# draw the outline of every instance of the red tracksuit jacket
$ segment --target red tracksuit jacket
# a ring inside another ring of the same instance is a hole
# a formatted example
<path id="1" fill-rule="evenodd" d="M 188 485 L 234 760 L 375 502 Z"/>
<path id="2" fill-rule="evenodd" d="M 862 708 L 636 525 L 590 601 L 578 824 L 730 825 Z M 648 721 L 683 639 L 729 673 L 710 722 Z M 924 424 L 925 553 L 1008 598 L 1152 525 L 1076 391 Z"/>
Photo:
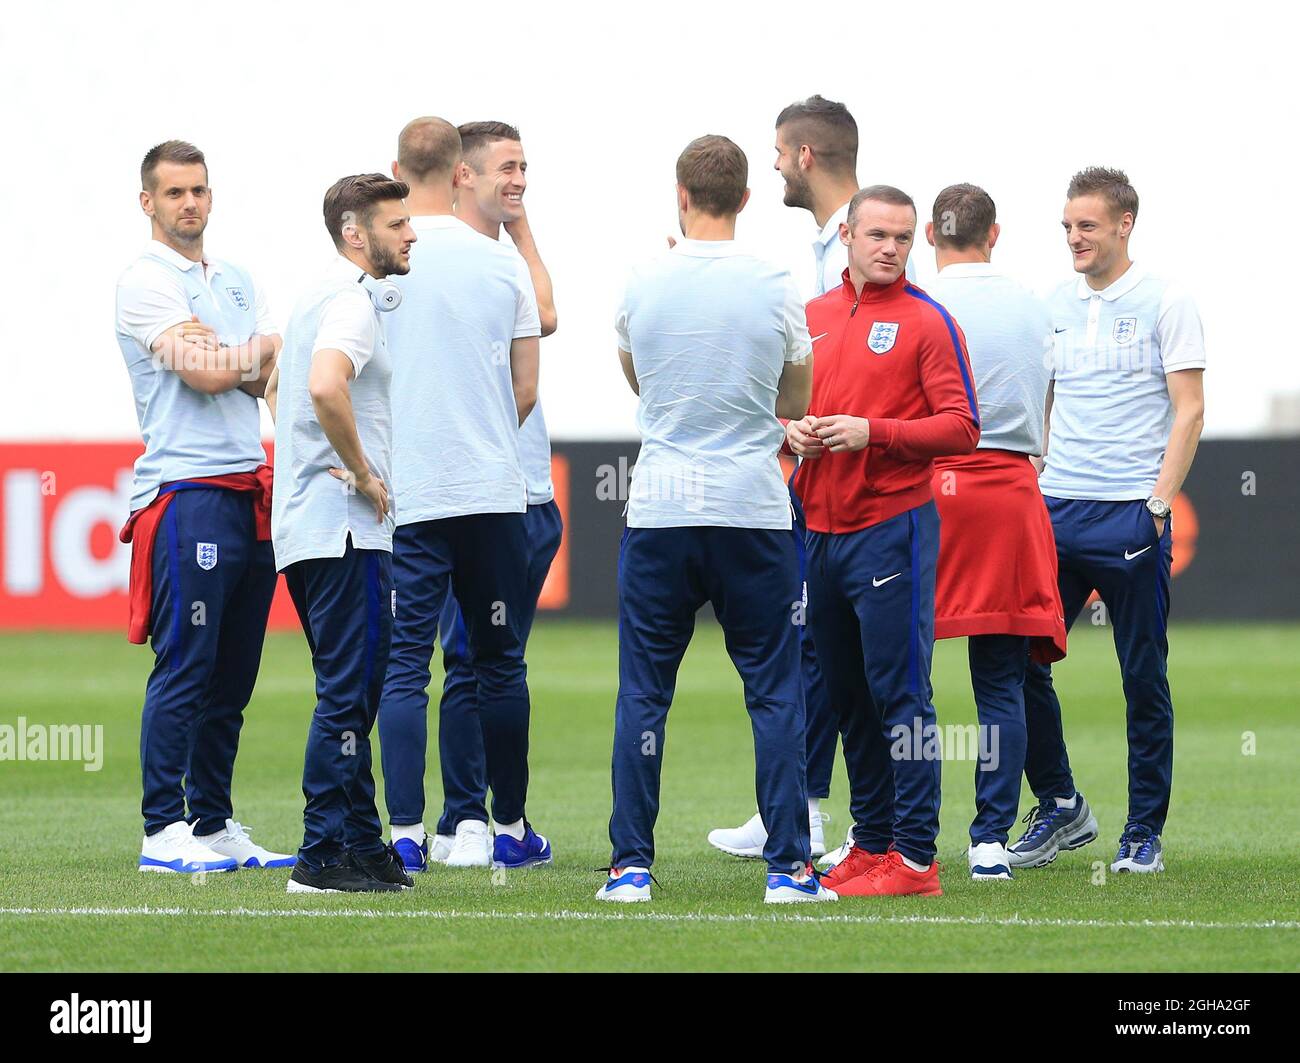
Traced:
<path id="1" fill-rule="evenodd" d="M 856 452 L 826 453 L 802 462 L 793 481 L 811 531 L 845 533 L 869 527 L 930 501 L 933 458 L 972 453 L 979 439 L 978 409 L 964 335 L 946 309 L 901 276 L 892 285 L 865 284 L 861 293 L 855 291 L 846 268 L 842 285 L 807 304 L 808 329 L 814 340 L 813 385 L 809 413 L 818 416 L 845 414 L 870 419 L 868 447 Z"/>

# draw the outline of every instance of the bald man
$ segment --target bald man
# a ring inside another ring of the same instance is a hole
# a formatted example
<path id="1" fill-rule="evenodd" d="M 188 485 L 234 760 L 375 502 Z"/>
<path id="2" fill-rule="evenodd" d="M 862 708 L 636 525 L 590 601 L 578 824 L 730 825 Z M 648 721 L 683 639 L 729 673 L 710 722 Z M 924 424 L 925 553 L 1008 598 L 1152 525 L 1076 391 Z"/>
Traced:
<path id="1" fill-rule="evenodd" d="M 494 842 L 482 807 L 457 825 L 480 862 L 511 868 L 551 862 L 551 846 L 525 820 L 529 705 L 523 653 L 527 599 L 527 487 L 519 451 L 519 429 L 536 402 L 540 322 L 527 266 L 514 251 L 479 233 L 454 215 L 455 179 L 462 157 L 460 133 L 443 119 L 429 117 L 412 120 L 401 133 L 393 173 L 410 185 L 408 204 L 419 239 L 410 276 L 401 279 L 402 303 L 387 323 L 393 360 L 394 484 L 397 529 L 394 536 L 395 628 L 379 715 L 383 775 L 393 842 L 409 871 L 427 868 L 428 843 L 423 824 L 429 666 L 442 608 L 452 591 L 460 606 L 477 692 L 487 782 L 493 796 Z"/>

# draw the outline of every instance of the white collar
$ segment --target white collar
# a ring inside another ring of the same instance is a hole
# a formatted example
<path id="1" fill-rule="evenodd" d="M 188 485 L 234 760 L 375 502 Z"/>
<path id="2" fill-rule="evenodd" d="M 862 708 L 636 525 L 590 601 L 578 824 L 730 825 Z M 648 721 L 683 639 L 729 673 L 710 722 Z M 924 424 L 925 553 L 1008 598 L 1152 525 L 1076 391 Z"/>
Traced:
<path id="1" fill-rule="evenodd" d="M 357 284 L 366 271 L 348 259 L 342 253 L 337 253 L 329 268 L 329 272 L 348 279 Z"/>
<path id="2" fill-rule="evenodd" d="M 726 257 L 737 253 L 737 244 L 735 240 L 699 240 L 682 237 L 677 239 L 672 252 L 692 257 L 709 258 L 715 258 Z"/>
<path id="3" fill-rule="evenodd" d="M 1146 277 L 1145 271 L 1135 262 L 1131 262 L 1128 269 L 1105 289 L 1097 290 L 1088 285 L 1086 276 L 1079 275 L 1077 285 L 1077 295 L 1082 299 L 1088 299 L 1096 295 L 1106 301 L 1114 301 L 1129 293 Z"/>
<path id="4" fill-rule="evenodd" d="M 439 214 L 437 215 L 412 215 L 411 220 L 411 227 L 418 231 L 429 231 L 451 229 L 461 226 L 473 229 L 464 220 L 453 214 Z"/>
<path id="5" fill-rule="evenodd" d="M 1002 276 L 1002 272 L 990 262 L 959 262 L 951 263 L 938 271 L 937 277 L 944 279 L 953 279 L 973 277 L 997 277 Z"/>
<path id="6" fill-rule="evenodd" d="M 828 246 L 833 240 L 838 238 L 840 224 L 847 221 L 849 205 L 847 201 L 831 215 L 814 241 L 814 246 Z"/>
<path id="7" fill-rule="evenodd" d="M 146 252 L 164 261 L 182 271 L 188 271 L 199 265 L 206 266 L 206 275 L 212 275 L 222 271 L 221 263 L 205 253 L 200 261 L 191 260 L 159 240 L 151 240 L 146 248 Z"/>

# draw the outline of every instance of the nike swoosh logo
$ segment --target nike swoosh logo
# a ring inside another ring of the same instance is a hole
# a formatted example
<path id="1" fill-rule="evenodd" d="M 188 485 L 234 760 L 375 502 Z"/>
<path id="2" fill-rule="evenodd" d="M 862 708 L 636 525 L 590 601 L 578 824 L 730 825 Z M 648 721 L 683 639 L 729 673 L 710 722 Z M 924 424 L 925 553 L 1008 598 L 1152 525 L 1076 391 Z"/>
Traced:
<path id="1" fill-rule="evenodd" d="M 1069 330 L 1065 328 L 1060 328 L 1062 329 L 1054 329 L 1054 333 L 1058 334 Z"/>
<path id="2" fill-rule="evenodd" d="M 879 587 L 887 583 L 901 575 L 901 571 L 883 579 L 878 579 L 873 577 L 873 587 Z"/>
<path id="3" fill-rule="evenodd" d="M 823 333 L 818 335 L 811 338 L 811 342 L 815 342 L 829 335 L 828 331 Z"/>
<path id="4" fill-rule="evenodd" d="M 1151 548 L 1151 545 L 1140 550 L 1131 553 L 1126 549 L 1124 556 L 1125 560 L 1130 560 L 1144 553 Z"/>

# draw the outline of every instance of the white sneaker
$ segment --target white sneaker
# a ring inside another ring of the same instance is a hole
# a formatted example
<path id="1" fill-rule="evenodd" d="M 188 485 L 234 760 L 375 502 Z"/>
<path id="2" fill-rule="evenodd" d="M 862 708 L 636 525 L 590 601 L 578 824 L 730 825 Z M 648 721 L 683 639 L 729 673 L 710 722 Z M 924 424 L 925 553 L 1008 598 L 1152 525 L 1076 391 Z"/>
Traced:
<path id="1" fill-rule="evenodd" d="M 445 864 L 452 850 L 455 840 L 455 836 L 438 834 L 429 839 L 428 861 L 432 863 Z"/>
<path id="2" fill-rule="evenodd" d="M 247 828 L 233 819 L 227 819 L 224 831 L 202 836 L 194 836 L 195 841 L 221 855 L 232 858 L 241 868 L 268 868 L 293 867 L 297 861 L 295 855 L 272 852 L 252 842 Z"/>
<path id="3" fill-rule="evenodd" d="M 849 826 L 845 842 L 841 847 L 824 854 L 816 861 L 823 870 L 831 868 L 843 860 L 854 846 L 853 825 Z"/>
<path id="4" fill-rule="evenodd" d="M 599 900 L 615 902 L 647 902 L 651 900 L 651 877 L 647 868 L 639 867 L 626 867 L 621 869 L 609 868 L 607 880 L 596 893 L 595 897 Z"/>
<path id="5" fill-rule="evenodd" d="M 1010 860 L 1005 846 L 995 842 L 972 844 L 968 849 L 968 863 L 973 881 L 1012 880 Z"/>
<path id="6" fill-rule="evenodd" d="M 760 816 L 757 812 L 753 817 L 740 827 L 732 829 L 716 829 L 710 832 L 707 839 L 710 844 L 724 852 L 743 858 L 761 858 L 768 835 Z M 828 814 L 820 812 L 810 812 L 809 824 L 811 853 L 812 857 L 819 857 L 826 852 L 823 824 L 831 819 Z"/>
<path id="7" fill-rule="evenodd" d="M 768 873 L 764 899 L 764 903 L 787 903 L 830 902 L 839 901 L 839 896 L 834 891 L 822 885 L 809 869 L 801 877 L 788 874 Z"/>
<path id="8" fill-rule="evenodd" d="M 492 845 L 487 823 L 475 820 L 462 820 L 457 825 L 453 844 L 445 862 L 448 867 L 489 867 L 492 861 Z"/>
<path id="9" fill-rule="evenodd" d="M 730 829 L 715 829 L 708 834 L 707 841 L 716 848 L 726 853 L 743 858 L 761 858 L 767 839 L 767 833 L 760 816 L 757 812 L 741 827 Z"/>
<path id="10" fill-rule="evenodd" d="M 182 820 L 173 823 L 152 835 L 144 837 L 139 864 L 139 872 L 185 873 L 234 871 L 237 866 L 236 860 L 213 851 L 195 840 L 189 824 Z"/>

